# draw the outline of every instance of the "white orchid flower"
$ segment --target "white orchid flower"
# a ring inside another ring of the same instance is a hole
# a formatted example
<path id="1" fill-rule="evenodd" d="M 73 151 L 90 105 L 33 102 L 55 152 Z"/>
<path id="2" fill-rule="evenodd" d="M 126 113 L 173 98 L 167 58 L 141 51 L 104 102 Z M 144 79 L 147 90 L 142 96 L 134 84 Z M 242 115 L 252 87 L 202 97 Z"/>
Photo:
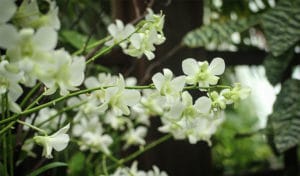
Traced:
<path id="1" fill-rule="evenodd" d="M 132 145 L 145 145 L 145 143 L 146 143 L 144 139 L 147 133 L 147 128 L 143 126 L 140 126 L 135 129 L 131 129 L 127 132 L 124 134 L 123 139 L 124 141 L 125 139 L 126 143 L 124 146 L 125 149 Z"/>
<path id="2" fill-rule="evenodd" d="M 45 84 L 48 89 L 45 93 L 47 95 L 53 94 L 57 89 L 58 88 L 60 88 L 60 95 L 65 95 L 69 93 L 69 90 L 77 90 L 77 88 L 76 87 L 83 83 L 84 79 L 85 61 L 86 60 L 82 57 L 76 57 L 78 56 L 71 57 L 69 53 L 64 50 L 60 49 L 62 50 L 58 50 L 54 51 L 52 56 L 50 57 L 53 57 L 53 61 L 51 62 L 47 65 L 41 65 L 41 69 L 43 70 L 38 73 L 37 74 L 40 80 Z"/>
<path id="3" fill-rule="evenodd" d="M 128 106 L 133 106 L 138 103 L 141 97 L 140 92 L 136 90 L 125 89 L 125 82 L 123 76 L 120 75 L 116 87 L 111 87 L 106 89 L 105 92 L 105 101 L 101 107 L 100 107 L 102 112 L 106 111 L 109 107 L 113 110 L 116 115 L 120 115 L 124 114 L 125 115 L 129 115 L 130 113 Z"/>
<path id="4" fill-rule="evenodd" d="M 199 62 L 192 58 L 187 58 L 189 59 L 186 59 L 182 62 L 182 66 L 183 72 L 187 75 L 186 80 L 187 84 L 197 85 L 197 83 L 199 87 L 207 87 L 210 85 L 216 85 L 219 79 L 220 78 L 216 76 L 223 74 L 225 69 L 225 63 L 223 59 L 221 58 L 214 58 L 210 64 L 207 63 L 209 62 Z"/>
<path id="5" fill-rule="evenodd" d="M 52 150 L 61 151 L 66 148 L 69 142 L 70 138 L 68 134 L 66 134 L 70 126 L 70 124 L 67 124 L 67 125 L 59 130 L 55 133 L 49 136 L 36 136 L 33 138 L 36 143 L 42 146 L 43 146 L 43 151 L 42 156 L 44 156 L 47 158 L 52 158 Z"/>
<path id="6" fill-rule="evenodd" d="M 50 7 L 46 10 L 48 11 L 41 12 L 40 8 L 39 10 L 38 0 L 23 0 L 16 13 L 14 17 L 14 21 L 20 26 L 24 28 L 34 28 L 36 29 L 42 27 L 50 27 L 56 30 L 60 29 L 60 22 L 58 16 L 58 8 L 55 1 L 43 1 Z"/>
<path id="7" fill-rule="evenodd" d="M 120 46 L 123 48 L 127 46 L 127 41 L 122 41 L 124 40 L 130 36 L 135 30 L 135 27 L 131 24 L 127 24 L 125 27 L 124 24 L 121 20 L 117 19 L 116 22 L 116 24 L 110 24 L 108 27 L 108 31 L 110 35 L 111 35 L 113 39 L 105 43 L 107 46 L 111 46 L 120 42 Z"/>
<path id="8" fill-rule="evenodd" d="M 161 94 L 162 95 L 172 95 L 179 96 L 179 91 L 180 93 L 183 89 L 185 84 L 185 76 L 180 76 L 173 78 L 173 74 L 171 70 L 167 69 L 163 69 L 163 74 L 161 73 L 156 73 L 152 78 L 153 83 L 155 87 Z"/>

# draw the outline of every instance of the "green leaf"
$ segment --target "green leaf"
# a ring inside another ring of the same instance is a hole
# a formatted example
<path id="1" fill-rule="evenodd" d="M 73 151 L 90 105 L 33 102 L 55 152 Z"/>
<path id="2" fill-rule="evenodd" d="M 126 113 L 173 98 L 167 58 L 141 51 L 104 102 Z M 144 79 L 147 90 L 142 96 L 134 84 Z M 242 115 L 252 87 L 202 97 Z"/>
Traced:
<path id="1" fill-rule="evenodd" d="M 72 157 L 68 163 L 69 169 L 69 174 L 72 175 L 78 175 L 78 173 L 84 169 L 85 161 L 85 155 L 83 153 L 79 152 L 72 156 Z"/>
<path id="2" fill-rule="evenodd" d="M 77 49 L 81 49 L 86 43 L 88 39 L 88 36 L 82 34 L 76 31 L 68 30 L 62 30 L 61 32 L 61 36 L 64 40 L 75 48 Z M 89 42 L 88 43 L 88 44 L 96 42 L 97 41 L 93 38 L 90 38 Z"/>
<path id="3" fill-rule="evenodd" d="M 250 27 L 258 23 L 258 18 L 255 16 L 249 16 L 249 17 L 236 20 L 232 21 L 233 20 L 222 22 L 214 22 L 208 25 L 203 26 L 199 28 L 193 30 L 189 32 L 185 35 L 183 39 L 183 43 L 187 46 L 191 48 L 202 47 L 204 47 L 208 45 L 213 42 L 219 44 L 225 42 L 232 43 L 231 40 L 231 35 L 235 32 L 242 32 L 246 30 Z"/>
<path id="4" fill-rule="evenodd" d="M 300 1 L 283 0 L 278 3 L 276 7 L 266 12 L 262 17 L 262 25 L 267 41 L 269 47 L 271 52 L 274 56 L 278 56 L 282 54 L 296 43 L 300 38 Z"/>
<path id="5" fill-rule="evenodd" d="M 275 85 L 281 81 L 284 75 L 284 73 L 287 69 L 294 55 L 294 53 L 293 49 L 291 49 L 281 55 L 276 57 L 271 54 L 270 54 L 264 59 L 264 63 L 263 63 L 266 69 L 266 75 L 268 79 L 272 85 Z"/>
<path id="6" fill-rule="evenodd" d="M 44 166 L 39 168 L 28 175 L 29 176 L 36 176 L 50 169 L 58 167 L 67 166 L 67 164 L 62 162 L 52 162 L 54 163 L 50 163 Z"/>
<path id="7" fill-rule="evenodd" d="M 270 144 L 273 144 L 274 151 L 281 153 L 297 145 L 300 141 L 300 95 L 300 80 L 289 79 L 282 85 L 282 89 L 278 95 L 275 103 L 273 107 L 273 112 L 268 118 L 267 128 L 268 130 L 268 139 Z"/>

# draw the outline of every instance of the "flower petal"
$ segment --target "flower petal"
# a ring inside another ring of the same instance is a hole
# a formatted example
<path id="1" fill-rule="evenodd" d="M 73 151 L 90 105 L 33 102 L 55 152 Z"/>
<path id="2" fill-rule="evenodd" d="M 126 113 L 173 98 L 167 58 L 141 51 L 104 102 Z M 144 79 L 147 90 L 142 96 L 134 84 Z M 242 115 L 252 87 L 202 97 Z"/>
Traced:
<path id="1" fill-rule="evenodd" d="M 215 75 L 220 75 L 224 73 L 225 69 L 225 63 L 223 59 L 221 58 L 214 58 L 210 64 L 208 69 L 209 69 L 212 74 Z"/>
<path id="2" fill-rule="evenodd" d="M 13 48 L 17 42 L 19 34 L 18 35 L 17 29 L 13 26 L 9 24 L 4 24 L 6 25 L 0 25 L 0 47 L 3 48 L 7 49 L 8 48 Z"/>
<path id="3" fill-rule="evenodd" d="M 199 98 L 198 98 L 195 103 L 195 105 L 194 105 L 198 112 L 199 111 L 201 113 L 208 113 L 211 107 L 211 101 L 208 97 L 204 96 L 203 96 Z"/>
<path id="4" fill-rule="evenodd" d="M 38 30 L 34 36 L 33 39 L 34 44 L 40 49 L 47 51 L 51 50 L 55 48 L 57 43 L 57 32 L 53 29 L 49 27 L 43 27 L 39 29 Z"/>
<path id="5" fill-rule="evenodd" d="M 140 92 L 136 90 L 127 90 L 127 89 L 123 91 L 122 98 L 126 104 L 126 105 L 131 106 L 132 106 L 138 103 L 141 97 Z"/>
<path id="6" fill-rule="evenodd" d="M 199 66 L 196 60 L 192 58 L 189 58 L 185 59 L 182 63 L 182 69 L 184 73 L 184 74 L 192 76 L 196 74 L 197 74 L 197 73 L 199 70 Z"/>
<path id="7" fill-rule="evenodd" d="M 0 24 L 9 21 L 14 14 L 17 8 L 14 2 L 14 0 L 1 0 L 0 3 Z"/>
<path id="8" fill-rule="evenodd" d="M 153 83 L 154 85 L 157 89 L 158 90 L 160 91 L 164 83 L 165 82 L 164 77 L 161 73 L 156 73 L 152 78 Z"/>

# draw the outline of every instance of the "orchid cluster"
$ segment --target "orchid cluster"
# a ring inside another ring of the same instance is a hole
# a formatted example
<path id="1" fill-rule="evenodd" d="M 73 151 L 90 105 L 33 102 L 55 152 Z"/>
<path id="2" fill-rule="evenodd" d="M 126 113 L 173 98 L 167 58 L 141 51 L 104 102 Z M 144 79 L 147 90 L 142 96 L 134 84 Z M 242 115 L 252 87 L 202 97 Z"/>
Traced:
<path id="1" fill-rule="evenodd" d="M 147 172 L 140 170 L 139 171 L 137 167 L 138 163 L 136 162 L 137 161 L 133 162 L 130 168 L 126 167 L 121 167 L 116 170 L 111 176 L 124 176 L 128 175 L 141 176 L 167 176 L 167 173 L 163 171 L 160 171 L 158 167 L 157 166 L 153 166 L 153 170 L 150 170 Z"/>
<path id="2" fill-rule="evenodd" d="M 83 104 L 77 108 L 74 108 L 77 112 L 73 120 L 73 128 L 72 133 L 76 139 L 78 137 L 78 143 L 82 151 L 89 150 L 92 152 L 103 152 L 107 154 L 110 154 L 109 146 L 113 143 L 113 139 L 107 131 L 112 130 L 121 132 L 119 135 L 121 140 L 125 142 L 123 149 L 125 149 L 132 145 L 143 145 L 146 143 L 144 139 L 146 135 L 149 122 L 148 117 L 143 114 L 143 111 L 139 111 L 137 105 L 140 99 L 140 92 L 136 90 L 125 89 L 125 86 L 134 86 L 136 82 L 135 78 L 127 78 L 125 81 L 122 75 L 117 76 L 113 76 L 109 74 L 100 73 L 97 78 L 92 76 L 87 78 L 84 83 L 86 88 L 93 88 L 107 86 L 109 88 L 97 90 L 89 94 L 71 98 L 68 102 L 69 106 L 75 106 L 78 104 Z"/>
<path id="3" fill-rule="evenodd" d="M 53 158 L 52 150 L 61 151 L 65 149 L 70 141 L 74 142 L 79 150 L 93 154 L 100 153 L 107 157 L 114 157 L 114 146 L 122 146 L 120 150 L 125 150 L 132 146 L 137 146 L 141 151 L 146 144 L 147 129 L 151 124 L 150 117 L 161 117 L 161 126 L 157 129 L 164 133 L 168 133 L 176 139 L 186 139 L 192 144 L 202 141 L 207 141 L 211 145 L 210 138 L 224 120 L 224 111 L 227 105 L 235 103 L 249 96 L 250 90 L 237 83 L 233 87 L 217 85 L 220 75 L 225 71 L 225 61 L 220 58 L 214 58 L 210 63 L 190 58 L 183 60 L 182 65 L 183 75 L 175 76 L 170 69 L 165 68 L 162 73 L 153 74 L 151 85 L 137 86 L 137 80 L 132 77 L 126 78 L 121 74 L 100 73 L 96 76 L 92 75 L 85 76 L 86 61 L 83 56 L 72 55 L 63 48 L 57 48 L 58 34 L 60 27 L 60 22 L 58 18 L 58 8 L 54 1 L 46 0 L 49 6 L 48 12 L 41 12 L 37 0 L 25 0 L 18 6 L 12 0 L 0 0 L 0 48 L 2 52 L 0 56 L 0 99 L 1 125 L 7 122 L 12 125 L 17 122 L 24 127 L 20 130 L 25 132 L 25 139 L 28 134 L 34 134 L 34 138 L 25 140 L 22 149 L 34 156 L 32 141 L 43 147 L 42 157 Z M 147 16 L 135 26 L 130 24 L 125 25 L 120 19 L 108 26 L 109 39 L 103 42 L 105 49 L 119 45 L 124 53 L 140 59 L 144 54 L 148 60 L 154 59 L 155 45 L 161 44 L 166 40 L 163 32 L 164 14 L 155 14 L 151 9 L 147 9 Z M 137 162 L 133 162 L 131 168 L 118 167 L 111 176 L 123 176 L 127 175 L 142 176 L 166 176 L 166 172 L 162 172 L 155 166 L 148 172 L 137 170 Z M 201 92 L 202 96 L 195 99 L 188 90 L 192 89 Z M 23 88 L 31 89 L 30 93 L 36 93 L 40 96 L 23 95 Z M 48 96 L 49 102 L 39 105 L 39 97 Z M 1 130 L 1 134 L 10 129 L 9 127 Z M 62 101 L 63 105 L 56 106 L 56 103 Z M 84 90 L 79 90 L 79 85 Z M 15 114 L 10 116 L 11 111 Z M 37 131 L 32 133 L 31 129 Z"/>
<path id="4" fill-rule="evenodd" d="M 16 102 L 23 92 L 21 85 L 28 87 L 32 87 L 36 85 L 38 81 L 42 82 L 47 89 L 45 94 L 49 95 L 55 93 L 58 88 L 60 89 L 60 94 L 65 95 L 71 90 L 77 90 L 77 87 L 82 83 L 84 79 L 85 61 L 83 57 L 77 56 L 71 56 L 64 48 L 56 49 L 57 41 L 57 31 L 60 27 L 60 23 L 58 19 L 58 9 L 53 1 L 49 1 L 50 9 L 46 14 L 39 11 L 37 1 L 24 0 L 18 8 L 12 0 L 1 0 L 0 8 L 0 48 L 6 50 L 5 56 L 1 56 L 0 64 L 1 86 L 1 95 L 7 93 L 10 110 L 14 112 L 21 112 L 21 109 Z"/>
<path id="5" fill-rule="evenodd" d="M 132 24 L 128 24 L 124 26 L 123 22 L 117 19 L 116 24 L 112 24 L 108 26 L 108 30 L 111 35 L 113 39 L 105 43 L 109 46 L 116 44 L 118 44 L 122 49 L 124 53 L 133 57 L 140 58 L 144 55 L 146 55 L 147 59 L 150 60 L 154 59 L 155 56 L 153 52 L 155 49 L 154 45 L 160 45 L 165 41 L 165 37 L 163 33 L 164 17 L 163 13 L 158 14 L 154 14 L 152 10 L 148 8 L 148 13 L 145 18 L 145 20 L 142 20 L 135 28 Z"/>

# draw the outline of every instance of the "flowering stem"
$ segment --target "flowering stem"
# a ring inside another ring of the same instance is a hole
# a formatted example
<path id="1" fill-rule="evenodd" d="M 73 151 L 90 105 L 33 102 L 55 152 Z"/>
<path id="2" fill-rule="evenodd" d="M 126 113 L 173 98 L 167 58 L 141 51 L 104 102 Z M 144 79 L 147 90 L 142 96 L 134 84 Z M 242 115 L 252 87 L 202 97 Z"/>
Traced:
<path id="1" fill-rule="evenodd" d="M 103 55 L 109 52 L 115 45 L 114 45 L 107 47 L 103 49 L 88 60 L 86 61 L 86 65 L 87 64 L 94 61 L 94 60 Z"/>
<path id="2" fill-rule="evenodd" d="M 108 40 L 109 40 L 111 36 L 108 36 L 104 38 L 99 40 L 100 41 L 97 41 L 87 46 L 83 46 L 82 48 L 74 52 L 72 55 L 77 55 L 82 54 L 82 51 L 83 53 L 86 49 L 90 49 L 102 44 Z"/>
<path id="3" fill-rule="evenodd" d="M 7 138 L 5 134 L 2 138 L 3 143 L 2 141 L 1 146 L 2 156 L 3 164 L 4 172 L 3 172 L 5 176 L 7 176 L 8 171 L 7 152 L 8 149 L 7 144 Z M 8 107 L 7 102 L 7 91 L 6 93 L 1 95 L 2 96 L 1 99 L 2 99 L 1 108 L 2 119 L 5 119 L 7 114 L 6 113 Z"/>
<path id="4" fill-rule="evenodd" d="M 16 121 L 21 124 L 29 127 L 37 131 L 42 133 L 46 136 L 47 136 L 47 132 L 46 131 L 41 129 L 26 122 L 19 120 Z"/>
<path id="5" fill-rule="evenodd" d="M 168 135 L 163 136 L 160 138 L 156 140 L 142 148 L 141 148 L 135 152 L 125 158 L 124 158 L 120 160 L 119 161 L 119 162 L 107 168 L 109 170 L 114 169 L 114 168 L 119 166 L 120 165 L 126 164 L 125 163 L 130 161 L 147 151 L 166 141 L 172 137 L 172 135 L 170 134 L 166 134 Z"/>
<path id="6" fill-rule="evenodd" d="M 88 60 L 86 61 L 86 65 L 87 64 L 94 61 L 94 60 L 103 55 L 107 53 L 113 48 L 123 42 L 130 38 L 133 34 L 139 31 L 142 27 L 140 27 L 138 28 L 126 38 L 118 42 L 111 46 L 107 47 L 106 46 L 103 50 L 101 47 L 100 51 L 101 52 L 99 52 L 93 56 Z"/>
<path id="7" fill-rule="evenodd" d="M 113 86 L 101 86 L 103 87 L 99 87 L 87 89 L 76 91 L 67 95 L 63 96 L 53 100 L 41 105 L 35 107 L 30 109 L 31 108 L 29 108 L 22 112 L 18 114 L 16 114 L 0 121 L 0 125 L 17 119 L 19 116 L 23 115 L 30 114 L 44 108 L 55 104 L 71 97 L 76 96 L 82 94 L 89 93 L 98 90 L 102 89 L 106 89 L 110 87 L 115 87 Z M 200 89 L 206 89 L 223 88 L 231 88 L 230 86 L 218 85 L 215 86 L 207 87 L 189 86 L 187 86 L 183 89 L 185 90 Z M 139 86 L 126 86 L 125 89 L 141 89 L 139 90 L 146 89 L 153 89 L 155 88 L 153 84 L 149 84 L 151 85 Z M 0 136 L 3 130 L 3 128 L 0 132 Z M 33 102 L 36 103 L 37 101 Z"/>
<path id="8" fill-rule="evenodd" d="M 42 94 L 38 97 L 27 107 L 26 108 L 25 110 L 27 110 L 31 108 L 36 104 L 38 104 L 38 102 L 42 97 L 43 99 L 44 94 Z"/>
<path id="9" fill-rule="evenodd" d="M 55 114 L 51 116 L 47 119 L 42 122 L 41 122 L 35 126 L 38 126 L 39 127 L 52 120 L 57 116 L 67 111 L 71 110 L 84 104 L 88 102 L 86 101 L 84 101 L 75 105 L 64 108 L 59 111 Z"/>
<path id="10" fill-rule="evenodd" d="M 105 176 L 109 176 L 107 168 L 106 159 L 106 155 L 103 155 L 102 158 L 102 165 L 103 171 Z"/>
<path id="11" fill-rule="evenodd" d="M 20 107 L 23 107 L 28 100 L 28 99 L 32 97 L 32 96 L 40 86 L 41 85 L 40 81 L 37 85 L 35 85 L 25 97 L 20 104 Z"/>

